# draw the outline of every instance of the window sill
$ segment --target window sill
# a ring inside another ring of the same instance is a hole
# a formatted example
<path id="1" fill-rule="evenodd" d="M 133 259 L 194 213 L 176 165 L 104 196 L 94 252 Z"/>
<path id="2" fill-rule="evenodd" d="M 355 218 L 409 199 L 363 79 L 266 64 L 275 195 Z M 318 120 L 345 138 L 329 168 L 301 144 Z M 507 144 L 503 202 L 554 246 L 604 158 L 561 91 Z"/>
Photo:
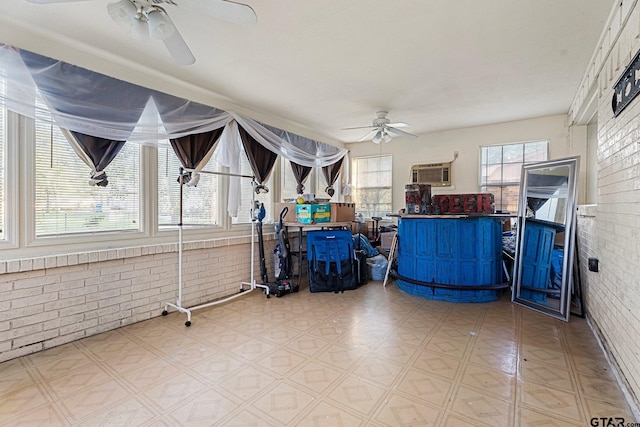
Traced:
<path id="1" fill-rule="evenodd" d="M 113 260 L 139 257 L 164 253 L 178 253 L 178 243 L 151 244 L 121 248 L 114 248 L 66 254 L 28 257 L 6 260 L 0 260 L 0 275 L 4 274 L 33 271 L 54 268 L 108 261 Z M 251 236 L 232 236 L 226 237 L 184 242 L 183 251 L 232 246 L 251 243 Z M 264 235 L 264 241 L 274 240 L 275 236 L 270 232 Z"/>

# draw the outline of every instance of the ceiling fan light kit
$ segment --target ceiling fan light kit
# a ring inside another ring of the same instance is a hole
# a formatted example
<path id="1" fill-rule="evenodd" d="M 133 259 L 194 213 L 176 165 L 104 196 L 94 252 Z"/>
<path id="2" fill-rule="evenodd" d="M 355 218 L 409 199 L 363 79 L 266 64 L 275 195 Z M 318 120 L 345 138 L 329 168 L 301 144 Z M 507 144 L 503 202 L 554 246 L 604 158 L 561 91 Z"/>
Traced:
<path id="1" fill-rule="evenodd" d="M 362 129 L 373 129 L 357 141 L 360 142 L 370 140 L 378 145 L 382 142 L 387 143 L 395 136 L 402 136 L 415 138 L 416 135 L 403 131 L 397 128 L 404 127 L 408 127 L 408 124 L 401 122 L 392 123 L 387 117 L 388 113 L 387 111 L 379 111 L 376 113 L 377 117 L 373 120 L 372 125 L 359 127 L 343 128 L 343 130 Z"/>

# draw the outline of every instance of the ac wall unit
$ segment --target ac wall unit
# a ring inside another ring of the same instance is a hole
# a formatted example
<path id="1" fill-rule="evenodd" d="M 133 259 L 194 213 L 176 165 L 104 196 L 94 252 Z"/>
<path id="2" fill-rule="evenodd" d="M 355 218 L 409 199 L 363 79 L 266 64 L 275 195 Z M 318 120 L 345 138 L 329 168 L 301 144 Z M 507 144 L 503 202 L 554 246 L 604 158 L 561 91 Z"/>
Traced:
<path id="1" fill-rule="evenodd" d="M 426 164 L 413 165 L 411 169 L 411 182 L 418 184 L 428 184 L 435 187 L 439 186 L 443 187 L 447 186 L 451 186 L 451 162 L 446 163 Z"/>

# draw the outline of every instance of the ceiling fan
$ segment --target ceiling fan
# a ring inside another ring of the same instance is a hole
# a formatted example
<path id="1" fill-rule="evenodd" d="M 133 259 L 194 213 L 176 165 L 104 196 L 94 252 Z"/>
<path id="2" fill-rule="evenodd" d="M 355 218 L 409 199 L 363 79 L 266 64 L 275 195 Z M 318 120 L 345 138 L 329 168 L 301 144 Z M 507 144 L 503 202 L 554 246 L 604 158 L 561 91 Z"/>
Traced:
<path id="1" fill-rule="evenodd" d="M 129 36 L 138 39 L 157 39 L 162 41 L 175 62 L 181 65 L 190 65 L 195 63 L 195 58 L 165 9 L 166 5 L 179 7 L 229 22 L 242 25 L 253 25 L 258 21 L 253 9 L 248 5 L 225 0 L 118 0 L 107 5 L 108 12 L 114 21 L 127 28 Z M 88 0 L 26 0 L 31 3 L 46 4 L 76 2 Z"/>
<path id="2" fill-rule="evenodd" d="M 362 129 L 370 128 L 371 130 L 357 141 L 359 142 L 369 140 L 377 144 L 383 142 L 387 143 L 395 136 L 402 136 L 416 138 L 416 135 L 403 131 L 397 128 L 404 127 L 408 127 L 409 125 L 405 123 L 399 122 L 392 123 L 387 117 L 388 113 L 387 111 L 379 111 L 376 113 L 377 117 L 373 120 L 372 125 L 359 127 L 343 128 L 343 130 Z"/>

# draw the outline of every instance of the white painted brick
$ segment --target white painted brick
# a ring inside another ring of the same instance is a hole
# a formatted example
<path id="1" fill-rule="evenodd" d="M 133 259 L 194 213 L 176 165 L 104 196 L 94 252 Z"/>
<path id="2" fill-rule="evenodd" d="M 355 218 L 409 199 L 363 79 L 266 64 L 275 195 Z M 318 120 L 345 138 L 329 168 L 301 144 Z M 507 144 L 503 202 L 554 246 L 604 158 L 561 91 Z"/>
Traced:
<path id="1" fill-rule="evenodd" d="M 110 307 L 116 305 L 120 306 L 121 303 L 125 303 L 131 301 L 131 294 L 127 294 L 125 295 L 121 295 L 114 297 L 109 298 L 98 301 L 98 306 L 99 308 Z"/>
<path id="2" fill-rule="evenodd" d="M 16 318 L 11 321 L 11 328 L 19 328 L 25 326 L 36 324 L 44 323 L 58 317 L 58 313 L 54 311 L 50 311 L 48 312 L 44 312 L 29 316 L 22 317 Z"/>
<path id="3" fill-rule="evenodd" d="M 48 294 L 35 295 L 23 298 L 12 298 L 11 302 L 12 304 L 12 309 L 14 309 L 41 304 L 42 304 L 59 299 L 57 293 L 46 293 Z"/>
<path id="4" fill-rule="evenodd" d="M 29 271 L 33 270 L 33 260 L 31 259 L 20 260 L 20 271 L 22 272 Z"/>
<path id="5" fill-rule="evenodd" d="M 21 337 L 37 334 L 43 330 L 43 326 L 40 324 L 32 324 L 34 325 L 23 326 L 25 327 L 13 328 L 7 332 L 5 337 L 2 338 L 3 342 L 6 339 L 10 339 L 14 340 Z"/>
<path id="6" fill-rule="evenodd" d="M 97 327 L 98 323 L 98 319 L 97 318 L 93 319 L 89 319 L 75 322 L 69 324 L 65 326 L 60 327 L 59 332 L 61 336 L 65 336 L 69 334 L 77 334 L 82 335 L 83 338 L 86 334 L 86 331 L 93 328 Z"/>
<path id="7" fill-rule="evenodd" d="M 122 262 L 123 261 L 119 259 L 117 263 L 111 263 L 111 262 L 99 264 L 100 268 L 100 275 L 106 275 L 132 271 L 136 265 L 132 264 L 126 264 Z M 104 265 L 106 264 L 112 264 L 110 265 Z"/>
<path id="8" fill-rule="evenodd" d="M 85 279 L 85 283 L 87 286 L 103 284 L 104 283 L 113 283 L 119 281 L 121 277 L 119 272 L 114 274 L 102 275 L 89 278 Z"/>
<path id="9" fill-rule="evenodd" d="M 84 269 L 79 269 L 76 271 L 69 272 L 64 274 L 64 280 L 69 282 L 83 279 L 82 280 L 94 277 L 98 277 L 100 274 L 100 270 Z M 80 266 L 68 267 L 73 268 L 83 267 L 79 265 Z"/>
<path id="10" fill-rule="evenodd" d="M 78 332 L 65 334 L 56 338 L 51 339 L 46 341 L 44 348 L 46 349 L 55 347 L 75 341 L 85 337 L 84 329 Z"/>
<path id="11" fill-rule="evenodd" d="M 59 267 L 67 266 L 68 264 L 68 257 L 65 255 L 61 255 L 56 257 L 56 266 Z"/>
<path id="12" fill-rule="evenodd" d="M 58 330 L 47 330 L 49 331 L 44 331 L 14 339 L 12 345 L 14 349 L 33 344 L 42 342 L 44 341 L 58 336 L 59 334 Z"/>
<path id="13" fill-rule="evenodd" d="M 61 328 L 61 332 L 59 333 L 63 334 L 62 329 L 63 328 L 67 326 L 72 324 L 76 324 L 82 322 L 84 319 L 84 313 L 78 313 L 78 314 L 70 316 L 62 317 L 57 319 L 57 326 L 55 327 Z M 45 329 L 49 329 L 50 325 L 46 324 L 44 325 Z"/>
<path id="14" fill-rule="evenodd" d="M 124 272 L 120 274 L 121 279 L 133 279 L 133 278 L 146 276 L 150 274 L 150 270 L 147 268 L 143 268 L 145 269 L 138 269 L 128 272 Z"/>
<path id="15" fill-rule="evenodd" d="M 64 317 L 74 315 L 80 313 L 92 313 L 96 310 L 98 305 L 97 302 L 88 302 L 88 303 L 76 305 L 74 306 L 62 308 L 59 311 L 60 317 Z"/>
<path id="16" fill-rule="evenodd" d="M 0 362 L 1 362 L 26 355 L 34 353 L 42 350 L 44 345 L 40 342 L 31 345 L 13 349 L 8 351 L 3 351 L 0 355 Z"/>
<path id="17" fill-rule="evenodd" d="M 38 287 L 42 288 L 47 285 L 54 283 L 58 278 L 54 276 L 45 276 L 43 275 L 39 277 L 24 278 L 13 280 L 13 289 L 16 290 L 32 288 Z"/>
<path id="18" fill-rule="evenodd" d="M 7 261 L 7 272 L 10 273 L 15 273 L 20 271 L 20 261 L 18 260 Z"/>
<path id="19" fill-rule="evenodd" d="M 109 314 L 103 313 L 98 319 L 98 324 L 109 324 L 131 316 L 131 310 L 118 310 Z M 121 326 L 120 322 L 118 325 Z"/>
<path id="20" fill-rule="evenodd" d="M 49 269 L 50 268 L 55 268 L 57 265 L 57 257 L 55 256 L 47 256 L 44 261 L 45 263 L 45 268 Z"/>
<path id="21" fill-rule="evenodd" d="M 78 256 L 78 264 L 85 264 L 89 262 L 89 254 L 87 253 L 79 253 Z"/>
<path id="22" fill-rule="evenodd" d="M 67 298 L 58 300 L 50 303 L 44 304 L 44 311 L 55 311 L 66 308 L 79 305 L 85 304 L 86 300 L 84 296 L 76 296 L 78 297 Z"/>
<path id="23" fill-rule="evenodd" d="M 136 323 L 147 320 L 151 318 L 151 315 L 147 312 L 138 314 L 132 313 L 132 316 L 127 319 L 123 319 L 123 325 L 127 325 Z"/>
<path id="24" fill-rule="evenodd" d="M 0 301 L 8 301 L 12 303 L 12 307 L 16 308 L 24 306 L 24 303 L 22 302 L 18 305 L 14 304 L 14 301 L 19 300 L 21 301 L 26 298 L 31 297 L 42 295 L 42 288 L 37 287 L 35 288 L 31 288 L 19 290 L 4 292 L 0 293 Z"/>
<path id="25" fill-rule="evenodd" d="M 88 263 L 93 264 L 98 262 L 99 260 L 99 258 L 98 251 L 92 251 L 87 253 L 88 259 Z"/>
<path id="26" fill-rule="evenodd" d="M 79 282 L 70 282 L 67 288 L 58 292 L 59 298 L 62 299 L 73 298 L 79 296 L 83 296 L 96 293 L 98 289 L 97 285 L 91 286 L 72 286 Z"/>
<path id="27" fill-rule="evenodd" d="M 40 304 L 36 304 L 38 305 L 27 306 L 20 308 L 16 308 L 0 312 L 0 321 L 10 320 L 26 316 L 30 316 L 45 312 L 44 305 Z"/>
<path id="28" fill-rule="evenodd" d="M 87 302 L 96 301 L 100 301 L 102 300 L 114 298 L 120 295 L 120 290 L 118 289 L 110 289 L 112 290 L 104 291 L 99 293 L 89 294 L 85 296 Z"/>
<path id="29" fill-rule="evenodd" d="M 7 281 L 4 282 L 0 281 L 0 301 L 2 301 L 2 294 L 9 296 L 9 292 L 13 289 L 13 282 Z"/>
<path id="30" fill-rule="evenodd" d="M 153 268 L 161 267 L 163 264 L 162 265 L 162 260 L 156 260 L 145 257 L 144 259 L 140 258 L 140 261 L 136 262 L 135 265 L 135 269 L 138 270 L 150 270 Z"/>
<path id="31" fill-rule="evenodd" d="M 88 336 L 105 332 L 114 329 L 118 328 L 122 325 L 120 320 L 117 320 L 112 322 L 106 323 L 99 323 L 97 326 L 93 327 L 87 329 L 87 334 Z"/>
<path id="32" fill-rule="evenodd" d="M 150 284 L 153 285 L 159 282 L 161 277 L 159 274 L 151 274 L 147 276 L 138 277 L 131 280 L 131 285 L 133 286 L 146 285 Z"/>

